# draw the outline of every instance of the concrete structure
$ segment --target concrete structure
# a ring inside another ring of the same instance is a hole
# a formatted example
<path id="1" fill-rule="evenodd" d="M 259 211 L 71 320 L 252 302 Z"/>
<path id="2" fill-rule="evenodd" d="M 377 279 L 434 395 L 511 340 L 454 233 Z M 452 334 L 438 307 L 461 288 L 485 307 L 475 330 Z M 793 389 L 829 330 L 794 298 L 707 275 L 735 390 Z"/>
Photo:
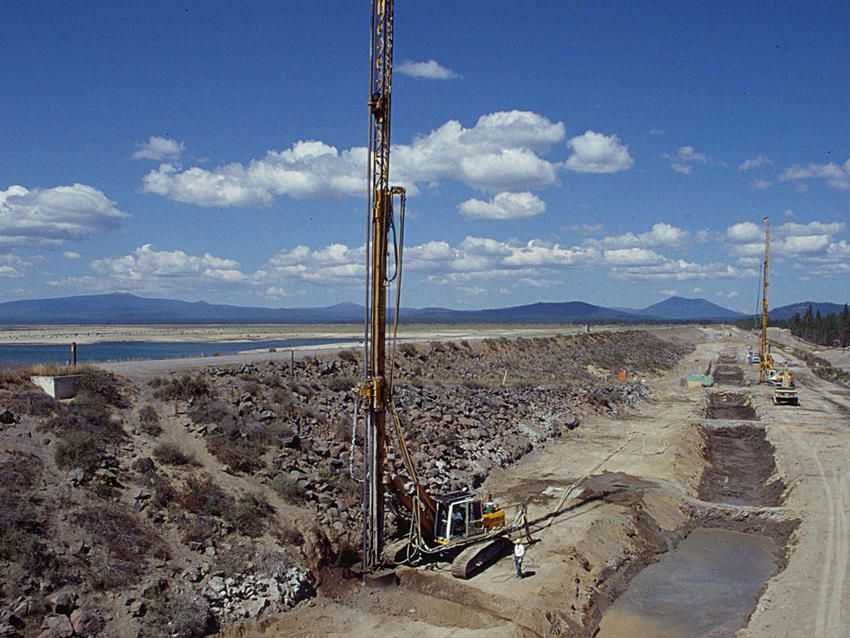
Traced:
<path id="1" fill-rule="evenodd" d="M 31 381 L 38 386 L 55 399 L 64 399 L 74 397 L 76 393 L 78 382 L 82 375 L 76 374 L 75 375 L 45 376 L 31 375 Z"/>

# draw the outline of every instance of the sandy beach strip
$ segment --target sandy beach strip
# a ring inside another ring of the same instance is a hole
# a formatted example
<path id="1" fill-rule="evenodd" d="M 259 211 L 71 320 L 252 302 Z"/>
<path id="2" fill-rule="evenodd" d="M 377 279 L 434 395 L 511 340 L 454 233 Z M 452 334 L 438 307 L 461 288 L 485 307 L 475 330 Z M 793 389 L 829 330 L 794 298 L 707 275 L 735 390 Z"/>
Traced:
<path id="1" fill-rule="evenodd" d="M 354 324 L 259 324 L 171 325 L 54 325 L 0 326 L 0 345 L 56 345 L 76 343 L 81 345 L 104 342 L 142 341 L 147 342 L 243 342 L 278 340 L 327 338 L 359 340 L 363 338 L 363 326 Z M 507 325 L 441 325 L 410 324 L 400 327 L 399 335 L 402 340 L 411 341 L 477 339 L 524 336 L 529 337 L 557 334 L 573 334 L 584 330 L 584 325 L 531 325 L 527 326 Z M 594 330 L 611 329 L 600 326 Z"/>

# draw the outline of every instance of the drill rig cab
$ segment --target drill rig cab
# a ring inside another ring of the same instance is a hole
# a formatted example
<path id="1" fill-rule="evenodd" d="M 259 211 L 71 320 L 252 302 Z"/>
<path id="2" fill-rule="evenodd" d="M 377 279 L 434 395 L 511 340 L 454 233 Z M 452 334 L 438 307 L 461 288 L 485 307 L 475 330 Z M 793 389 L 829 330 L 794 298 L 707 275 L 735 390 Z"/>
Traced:
<path id="1" fill-rule="evenodd" d="M 436 518 L 433 537 L 436 543 L 442 545 L 447 545 L 460 542 L 472 538 L 482 538 L 495 530 L 505 529 L 505 511 L 491 501 L 484 501 L 478 496 L 472 492 L 458 492 L 450 494 L 433 497 L 437 505 Z"/>

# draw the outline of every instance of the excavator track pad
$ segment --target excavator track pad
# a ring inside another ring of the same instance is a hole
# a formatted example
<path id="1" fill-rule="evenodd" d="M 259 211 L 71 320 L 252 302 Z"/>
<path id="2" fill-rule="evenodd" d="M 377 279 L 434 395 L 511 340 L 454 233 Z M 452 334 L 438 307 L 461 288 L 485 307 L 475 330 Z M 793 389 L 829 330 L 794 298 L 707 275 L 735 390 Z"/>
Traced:
<path id="1" fill-rule="evenodd" d="M 452 563 L 452 575 L 457 578 L 468 579 L 506 553 L 511 543 L 506 537 L 498 537 L 493 539 L 467 547 L 456 556 Z"/>

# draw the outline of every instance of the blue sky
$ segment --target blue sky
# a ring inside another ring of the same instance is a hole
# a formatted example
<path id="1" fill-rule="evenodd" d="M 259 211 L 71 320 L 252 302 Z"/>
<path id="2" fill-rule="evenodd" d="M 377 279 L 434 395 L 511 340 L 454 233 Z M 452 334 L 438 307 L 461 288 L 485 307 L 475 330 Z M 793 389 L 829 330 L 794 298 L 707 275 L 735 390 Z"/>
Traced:
<path id="1" fill-rule="evenodd" d="M 403 304 L 412 306 L 497 307 L 544 301 L 580 300 L 607 306 L 645 307 L 674 294 L 705 299 L 741 311 L 755 311 L 764 242 L 763 216 L 771 219 L 771 307 L 804 300 L 850 301 L 850 47 L 850 6 L 845 3 L 690 3 L 506 2 L 416 3 L 399 0 L 396 5 L 391 181 L 409 189 Z M 260 306 L 310 306 L 363 300 L 366 172 L 369 2 L 5 2 L 0 9 L 4 94 L 0 106 L 0 300 L 121 291 L 142 295 Z"/>

